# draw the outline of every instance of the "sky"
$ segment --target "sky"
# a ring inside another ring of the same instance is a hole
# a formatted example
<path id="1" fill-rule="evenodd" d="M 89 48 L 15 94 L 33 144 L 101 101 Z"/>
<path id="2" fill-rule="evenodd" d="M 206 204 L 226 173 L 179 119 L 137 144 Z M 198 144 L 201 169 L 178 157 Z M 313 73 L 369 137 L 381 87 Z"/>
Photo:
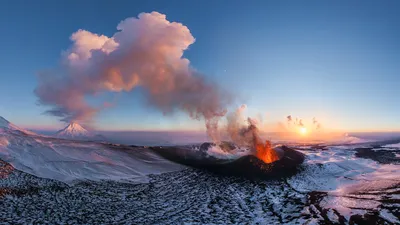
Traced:
<path id="1" fill-rule="evenodd" d="M 325 128 L 347 131 L 400 131 L 400 13 L 400 1 L 236 1 L 109 1 L 14 1 L 6 0 L 0 2 L 0 41 L 2 45 L 0 57 L 0 115 L 20 126 L 33 129 L 58 129 L 64 125 L 58 118 L 42 113 L 47 109 L 38 104 L 38 98 L 33 92 L 38 85 L 37 74 L 41 71 L 55 67 L 59 64 L 62 52 L 71 46 L 70 35 L 80 29 L 109 36 L 113 35 L 119 22 L 129 17 L 137 17 L 139 13 L 156 11 L 166 15 L 168 20 L 178 22 L 188 27 L 196 40 L 184 54 L 194 68 L 202 73 L 205 77 L 233 93 L 237 99 L 232 107 L 247 104 L 247 112 L 250 116 L 261 117 L 269 123 L 284 122 L 287 115 L 300 118 L 310 124 L 315 116 Z M 205 123 L 190 119 L 185 113 L 180 112 L 167 116 L 147 104 L 141 91 L 137 88 L 128 93 L 121 92 L 105 96 L 115 102 L 115 106 L 100 112 L 95 118 L 95 128 L 102 130 L 181 130 L 200 129 Z"/>

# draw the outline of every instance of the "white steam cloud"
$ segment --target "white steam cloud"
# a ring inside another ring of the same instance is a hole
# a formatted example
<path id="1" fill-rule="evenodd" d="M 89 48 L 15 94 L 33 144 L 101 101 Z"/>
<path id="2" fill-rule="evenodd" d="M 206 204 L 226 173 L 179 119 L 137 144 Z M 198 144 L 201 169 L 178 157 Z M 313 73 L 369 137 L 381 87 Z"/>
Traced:
<path id="1" fill-rule="evenodd" d="M 59 72 L 40 76 L 38 88 L 34 89 L 40 104 L 52 107 L 46 112 L 57 117 L 66 122 L 77 121 L 88 121 L 105 106 L 98 107 L 92 106 L 84 99 L 88 96 L 94 96 L 98 93 L 105 92 L 128 92 L 139 86 L 143 87 L 149 102 L 165 113 L 171 113 L 177 109 L 186 111 L 193 119 L 205 119 L 208 132 L 211 137 L 216 138 L 219 118 L 226 114 L 226 109 L 232 97 L 212 83 L 206 81 L 195 70 L 191 68 L 189 60 L 183 57 L 183 53 L 195 40 L 188 28 L 182 24 L 168 21 L 165 15 L 156 12 L 139 14 L 138 18 L 127 18 L 118 24 L 116 33 L 111 37 L 97 34 L 84 30 L 77 30 L 70 38 L 73 43 L 71 47 L 63 53 L 62 65 Z"/>

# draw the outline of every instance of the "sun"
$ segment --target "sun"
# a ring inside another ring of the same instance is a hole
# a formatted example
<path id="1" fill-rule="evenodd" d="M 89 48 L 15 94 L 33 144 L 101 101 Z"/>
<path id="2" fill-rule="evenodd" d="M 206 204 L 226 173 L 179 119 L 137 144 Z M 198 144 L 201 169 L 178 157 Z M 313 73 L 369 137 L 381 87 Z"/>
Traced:
<path id="1" fill-rule="evenodd" d="M 299 133 L 303 135 L 307 134 L 307 128 L 305 127 L 301 127 L 299 131 L 301 132 Z"/>

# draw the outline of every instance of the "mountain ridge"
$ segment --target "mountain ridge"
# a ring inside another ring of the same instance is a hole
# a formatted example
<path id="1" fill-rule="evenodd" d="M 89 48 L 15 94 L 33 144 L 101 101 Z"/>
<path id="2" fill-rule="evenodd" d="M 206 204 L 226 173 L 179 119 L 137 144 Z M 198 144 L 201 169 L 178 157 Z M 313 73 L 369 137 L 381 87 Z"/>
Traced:
<path id="1" fill-rule="evenodd" d="M 35 133 L 34 132 L 23 129 L 10 122 L 4 118 L 5 117 L 0 116 L 0 128 L 4 128 L 8 130 L 15 131 L 30 135 L 37 135 L 35 136 L 39 135 Z"/>

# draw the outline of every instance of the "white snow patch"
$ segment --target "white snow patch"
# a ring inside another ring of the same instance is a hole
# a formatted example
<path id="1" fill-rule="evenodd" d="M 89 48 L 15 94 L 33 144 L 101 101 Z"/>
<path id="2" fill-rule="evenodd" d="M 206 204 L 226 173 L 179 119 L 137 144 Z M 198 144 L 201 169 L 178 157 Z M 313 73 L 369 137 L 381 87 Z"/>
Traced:
<path id="1" fill-rule="evenodd" d="M 382 147 L 393 148 L 400 148 L 400 143 L 396 143 L 398 144 L 391 144 L 385 145 Z"/>
<path id="2" fill-rule="evenodd" d="M 397 182 L 400 182 L 400 173 L 395 172 L 400 170 L 400 165 L 385 164 L 387 165 L 380 164 L 372 160 L 360 158 L 354 156 L 354 151 L 334 147 L 330 147 L 329 150 L 317 151 L 300 151 L 307 155 L 304 165 L 305 171 L 289 180 L 296 189 L 300 191 L 308 191 L 312 190 L 338 192 L 345 193 L 365 190 L 373 186 L 379 189 L 380 188 L 387 187 Z"/>
<path id="3" fill-rule="evenodd" d="M 360 192 L 364 192 L 375 191 L 384 189 L 389 188 L 398 183 L 400 183 L 400 175 L 398 172 L 400 168 L 400 165 L 387 164 L 383 165 L 377 164 L 374 171 L 369 173 L 361 173 L 351 178 L 359 182 L 357 182 L 346 184 L 337 189 L 337 192 L 341 194 L 348 194 Z"/>
<path id="4" fill-rule="evenodd" d="M 236 159 L 241 157 L 247 155 L 251 154 L 250 150 L 246 148 L 236 148 L 233 150 L 228 152 L 223 150 L 218 146 L 212 146 L 207 150 L 208 155 L 212 156 L 216 158 L 225 159 Z"/>
<path id="5" fill-rule="evenodd" d="M 327 212 L 327 216 L 331 222 L 334 222 L 339 223 L 339 218 L 332 209 L 329 209 Z"/>
<path id="6" fill-rule="evenodd" d="M 292 187 L 301 192 L 318 191 L 323 191 L 329 193 L 321 203 L 321 207 L 335 209 L 348 219 L 353 214 L 357 212 L 354 208 L 374 209 L 380 205 L 380 196 L 369 195 L 365 193 L 372 193 L 375 191 L 384 190 L 388 188 L 392 188 L 396 185 L 400 184 L 400 173 L 396 172 L 400 170 L 400 165 L 392 164 L 380 164 L 370 159 L 366 159 L 355 157 L 354 151 L 340 147 L 329 147 L 328 150 L 315 151 L 299 150 L 307 156 L 304 164 L 304 171 L 289 179 L 288 182 Z M 352 196 L 358 197 L 353 199 Z M 359 193 L 364 193 L 360 196 Z"/>
<path id="7" fill-rule="evenodd" d="M 4 145 L 0 146 L 0 156 L 7 161 L 17 169 L 40 177 L 53 179 L 65 182 L 71 182 L 75 180 L 114 180 L 132 182 L 148 182 L 148 174 L 160 174 L 166 172 L 177 171 L 185 168 L 178 164 L 166 160 L 149 150 L 144 148 L 126 149 L 114 147 L 100 143 L 59 139 L 44 137 L 24 135 L 10 133 L 5 134 L 8 142 L 7 146 Z"/>
<path id="8" fill-rule="evenodd" d="M 394 224 L 400 224 L 400 222 L 396 216 L 395 216 L 386 209 L 381 209 L 379 212 L 382 217 L 383 218 L 389 221 Z"/>

